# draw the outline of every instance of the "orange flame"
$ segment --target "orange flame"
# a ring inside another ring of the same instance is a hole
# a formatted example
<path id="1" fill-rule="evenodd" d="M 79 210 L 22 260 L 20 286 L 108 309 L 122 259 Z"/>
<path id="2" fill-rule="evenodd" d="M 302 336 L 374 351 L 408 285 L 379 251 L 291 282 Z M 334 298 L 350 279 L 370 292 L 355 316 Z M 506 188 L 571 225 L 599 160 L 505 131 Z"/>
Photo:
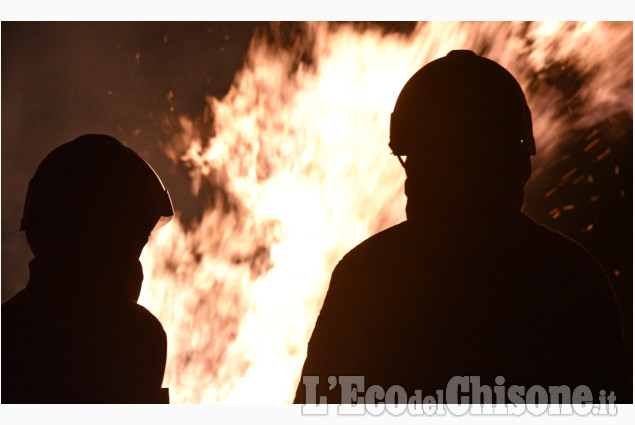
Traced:
<path id="1" fill-rule="evenodd" d="M 211 140 L 200 140 L 191 121 L 185 118 L 168 154 L 190 166 L 195 192 L 201 179 L 210 179 L 229 194 L 230 201 L 209 208 L 195 227 L 186 231 L 177 220 L 154 234 L 142 257 L 146 278 L 140 301 L 159 317 L 168 334 L 169 350 L 165 381 L 174 402 L 194 403 L 223 401 L 258 402 L 291 402 L 306 354 L 306 346 L 327 289 L 331 271 L 343 254 L 367 237 L 404 219 L 403 171 L 387 147 L 390 112 L 404 82 L 424 64 L 454 49 L 488 50 L 486 55 L 511 70 L 526 91 L 533 114 L 539 166 L 572 128 L 586 128 L 621 110 L 632 112 L 632 23 L 444 23 L 419 24 L 410 35 L 384 34 L 376 28 L 359 31 L 345 24 L 333 28 L 324 23 L 309 23 L 307 41 L 285 50 L 272 45 L 259 36 L 253 39 L 244 68 L 237 74 L 231 90 L 223 99 L 207 99 L 214 120 Z M 577 113 L 563 119 L 559 92 L 553 86 L 534 83 L 551 64 L 573 65 L 587 77 L 577 93 L 581 105 Z M 310 66 L 296 59 L 304 50 L 314 59 Z"/>

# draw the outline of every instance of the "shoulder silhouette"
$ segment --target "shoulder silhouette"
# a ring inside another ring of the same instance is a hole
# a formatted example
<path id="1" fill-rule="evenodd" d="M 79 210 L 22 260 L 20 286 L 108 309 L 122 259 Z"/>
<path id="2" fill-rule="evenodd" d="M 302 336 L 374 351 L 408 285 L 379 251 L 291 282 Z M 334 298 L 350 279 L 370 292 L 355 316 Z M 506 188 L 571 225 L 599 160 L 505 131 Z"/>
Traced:
<path id="1" fill-rule="evenodd" d="M 29 184 L 21 227 L 35 256 L 30 265 L 30 278 L 26 287 L 2 306 L 2 403 L 154 403 L 168 400 L 166 391 L 161 389 L 166 359 L 167 341 L 162 325 L 151 313 L 137 303 L 144 277 L 139 257 L 153 229 L 167 222 L 173 213 L 170 197 L 152 168 L 133 151 L 111 137 L 103 135 L 84 135 L 55 149 L 43 160 Z"/>
<path id="2" fill-rule="evenodd" d="M 410 396 L 420 389 L 424 397 L 445 389 L 453 376 L 480 376 L 480 382 L 494 387 L 496 376 L 502 376 L 506 386 L 559 385 L 587 385 L 596 397 L 600 390 L 619 391 L 621 331 L 617 308 L 609 282 L 599 264 L 576 242 L 531 220 L 521 212 L 525 185 L 531 173 L 531 156 L 535 154 L 531 114 L 522 90 L 512 75 L 497 63 L 468 51 L 455 51 L 428 64 L 412 76 L 399 95 L 392 114 L 389 145 L 406 171 L 407 221 L 376 234 L 353 249 L 337 264 L 310 342 L 302 376 L 319 376 L 316 392 L 309 401 L 301 378 L 295 401 L 317 403 L 323 395 L 331 403 L 341 402 L 341 386 L 329 387 L 328 376 L 363 376 L 365 388 L 377 384 L 385 389 L 399 384 Z"/>

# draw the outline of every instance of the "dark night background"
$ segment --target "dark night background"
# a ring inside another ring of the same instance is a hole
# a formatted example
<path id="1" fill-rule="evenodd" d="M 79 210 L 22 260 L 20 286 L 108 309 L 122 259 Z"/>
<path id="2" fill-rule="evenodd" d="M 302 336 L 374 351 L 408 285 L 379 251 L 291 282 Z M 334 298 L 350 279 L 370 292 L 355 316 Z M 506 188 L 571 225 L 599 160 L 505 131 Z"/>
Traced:
<path id="1" fill-rule="evenodd" d="M 168 141 L 178 115 L 199 116 L 205 105 L 205 94 L 220 97 L 228 91 L 236 71 L 240 68 L 254 31 L 269 31 L 267 24 L 252 22 L 98 23 L 84 22 L 2 22 L 2 170 L 2 302 L 6 301 L 25 285 L 28 278 L 27 264 L 31 255 L 23 235 L 17 232 L 28 182 L 42 158 L 55 147 L 84 133 L 104 133 L 112 135 L 140 153 L 158 171 L 186 222 L 199 214 L 206 197 L 214 196 L 212 189 L 200 191 L 198 199 L 192 199 L 187 171 L 169 160 L 160 148 Z M 632 353 L 632 243 L 633 239 L 632 188 L 632 116 L 622 112 L 593 128 L 572 134 L 569 140 L 559 146 L 555 159 L 543 174 L 528 185 L 526 193 L 526 212 L 535 219 L 579 241 L 598 259 L 613 282 L 620 303 Z M 572 94 L 581 82 L 577 75 L 553 74 L 553 84 L 562 87 L 562 92 Z M 412 24 L 383 24 L 387 31 L 408 31 Z M 291 34 L 298 29 L 289 23 L 281 33 Z"/>
<path id="2" fill-rule="evenodd" d="M 186 171 L 173 164 L 161 151 L 161 144 L 168 140 L 171 129 L 178 115 L 198 116 L 204 108 L 206 94 L 220 97 L 228 91 L 235 72 L 239 69 L 257 23 L 228 22 L 202 23 L 99 23 L 91 22 L 39 23 L 2 22 L 2 302 L 6 301 L 25 285 L 28 278 L 27 262 L 31 255 L 23 235 L 18 232 L 28 181 L 45 155 L 60 144 L 86 133 L 101 133 L 110 134 L 135 150 L 150 163 L 161 177 L 186 220 L 199 213 L 201 202 L 189 202 L 190 184 Z"/>

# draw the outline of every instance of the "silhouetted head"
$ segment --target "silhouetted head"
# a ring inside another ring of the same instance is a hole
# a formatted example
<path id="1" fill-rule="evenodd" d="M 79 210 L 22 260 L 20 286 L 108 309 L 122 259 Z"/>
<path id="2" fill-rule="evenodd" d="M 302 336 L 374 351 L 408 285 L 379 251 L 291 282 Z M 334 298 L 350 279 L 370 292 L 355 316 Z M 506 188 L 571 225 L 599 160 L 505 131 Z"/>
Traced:
<path id="1" fill-rule="evenodd" d="M 173 214 L 170 197 L 159 178 L 149 165 L 134 152 L 112 137 L 104 135 L 84 135 L 55 149 L 43 160 L 29 184 L 21 227 L 25 232 L 30 246 L 36 257 L 62 256 L 87 257 L 108 261 L 113 258 L 138 259 L 141 252 L 155 226 L 165 224 Z"/>
<path id="2" fill-rule="evenodd" d="M 393 154 L 397 155 L 407 172 L 406 188 L 408 218 L 414 218 L 421 211 L 439 210 L 442 214 L 457 209 L 472 212 L 504 208 L 521 208 L 523 199 L 523 188 L 531 173 L 530 156 L 536 153 L 532 129 L 531 115 L 521 88 L 512 75 L 497 63 L 466 50 L 457 50 L 429 63 L 412 76 L 400 93 L 391 116 L 390 144 Z"/>

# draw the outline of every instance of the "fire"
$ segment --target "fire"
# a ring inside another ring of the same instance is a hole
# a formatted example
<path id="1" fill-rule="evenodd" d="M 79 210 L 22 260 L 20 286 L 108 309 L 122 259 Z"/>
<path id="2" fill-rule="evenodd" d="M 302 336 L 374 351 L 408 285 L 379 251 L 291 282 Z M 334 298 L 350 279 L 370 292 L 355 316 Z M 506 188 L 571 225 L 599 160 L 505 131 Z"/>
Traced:
<path id="1" fill-rule="evenodd" d="M 454 49 L 472 49 L 497 61 L 514 73 L 525 90 L 534 118 L 534 128 L 539 154 L 534 165 L 539 169 L 553 149 L 572 129 L 589 127 L 616 112 L 626 110 L 632 114 L 632 23 L 446 23 L 419 24 L 410 35 L 382 33 L 379 29 L 356 30 L 348 25 L 307 24 L 306 38 L 286 50 L 255 35 L 243 69 L 236 76 L 231 90 L 223 99 L 209 98 L 207 115 L 214 116 L 210 140 L 202 140 L 193 122 L 182 117 L 181 130 L 165 153 L 189 166 L 194 192 L 202 179 L 209 179 L 227 194 L 226 200 L 208 208 L 197 226 L 187 230 L 176 219 L 153 235 L 142 257 L 146 276 L 141 302 L 160 318 L 168 334 L 169 348 L 165 384 L 170 387 L 173 402 L 195 403 L 225 401 L 256 402 L 291 402 L 306 354 L 306 346 L 327 289 L 331 271 L 346 252 L 367 237 L 404 219 L 403 170 L 388 148 L 389 116 L 399 91 L 408 78 L 424 64 Z M 583 75 L 585 81 L 577 92 L 578 110 L 563 113 L 561 96 L 556 84 L 545 84 L 553 65 Z M 310 62 L 297 60 L 304 54 L 313 58 Z"/>

